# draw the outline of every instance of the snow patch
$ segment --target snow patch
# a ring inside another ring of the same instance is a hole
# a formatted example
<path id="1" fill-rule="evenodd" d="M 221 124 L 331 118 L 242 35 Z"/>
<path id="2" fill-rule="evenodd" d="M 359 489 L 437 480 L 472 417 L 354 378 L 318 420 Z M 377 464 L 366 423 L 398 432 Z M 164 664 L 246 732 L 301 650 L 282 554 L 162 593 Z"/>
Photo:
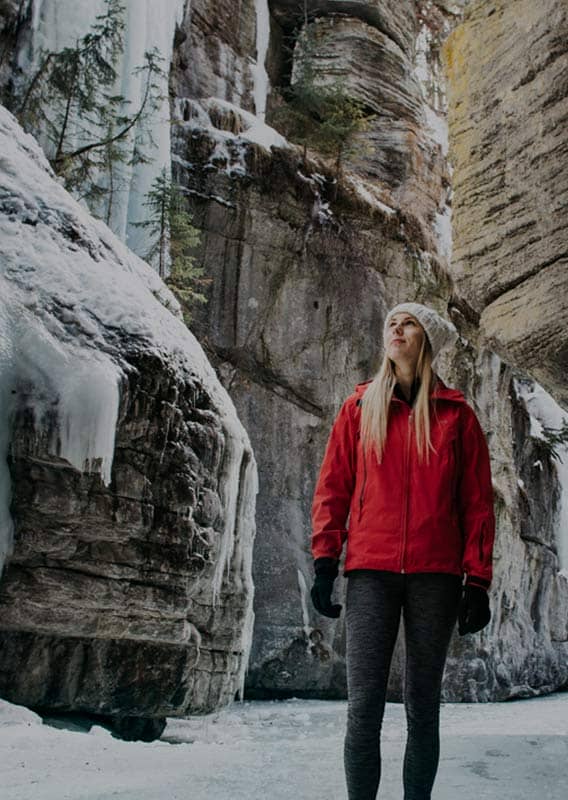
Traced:
<path id="1" fill-rule="evenodd" d="M 182 800 L 236 800 L 242 798 L 279 800 L 345 797 L 343 765 L 340 755 L 345 732 L 347 704 L 341 701 L 292 700 L 245 703 L 231 706 L 216 713 L 182 719 L 170 719 L 161 740 L 150 743 L 120 741 L 99 726 L 92 727 L 91 734 L 36 724 L 0 725 L 0 757 L 3 767 L 2 800 L 61 800 L 65 797 L 81 800 L 119 797 L 123 800 Z M 568 697 L 567 693 L 509 703 L 443 704 L 441 708 L 441 763 L 434 796 L 440 800 L 457 797 L 502 800 L 527 800 L 542 796 L 545 778 L 547 800 L 566 800 L 565 738 L 568 732 Z M 406 727 L 403 704 L 387 703 L 382 729 L 382 756 L 381 797 L 398 798 L 403 796 L 401 772 Z"/>
<path id="2" fill-rule="evenodd" d="M 438 250 L 440 255 L 444 257 L 450 262 L 452 254 L 452 223 L 451 206 L 447 203 L 442 211 L 437 213 L 434 222 L 434 229 L 438 242 Z"/>
<path id="3" fill-rule="evenodd" d="M 359 198 L 369 205 L 379 210 L 388 216 L 392 216 L 398 212 L 393 208 L 384 202 L 381 196 L 379 187 L 374 184 L 365 182 L 361 179 L 352 175 L 345 175 L 345 183 L 351 187 Z"/>
<path id="4" fill-rule="evenodd" d="M 443 156 L 447 158 L 449 150 L 449 132 L 447 119 L 428 105 L 424 104 L 423 109 L 427 128 L 431 134 L 431 138 L 440 146 Z"/>
<path id="5" fill-rule="evenodd" d="M 269 150 L 273 147 L 293 147 L 286 139 L 273 128 L 269 126 L 256 116 L 234 104 L 220 98 L 209 98 L 201 101 L 203 107 L 208 114 L 212 111 L 232 113 L 239 119 L 241 130 L 236 138 L 256 143 Z M 211 123 L 210 115 L 208 128 Z"/>
<path id="6" fill-rule="evenodd" d="M 314 197 L 314 202 L 311 213 L 311 222 L 307 233 L 311 232 L 314 221 L 321 225 L 325 225 L 332 222 L 334 216 L 329 202 L 322 199 L 321 190 L 327 183 L 327 179 L 319 173 L 313 173 L 308 176 L 304 175 L 301 170 L 297 170 L 296 174 L 299 179 L 310 187 Z"/>
<path id="7" fill-rule="evenodd" d="M 225 100 L 218 98 L 204 98 L 199 101 L 187 98 L 177 98 L 174 104 L 173 136 L 181 138 L 180 149 L 188 135 L 195 131 L 204 132 L 216 144 L 206 166 L 217 171 L 225 171 L 229 177 L 244 176 L 248 173 L 246 161 L 250 143 L 255 143 L 269 152 L 273 147 L 295 149 L 285 138 L 274 129 L 267 125 L 258 117 Z"/>
<path id="8" fill-rule="evenodd" d="M 42 726 L 42 720 L 40 716 L 23 706 L 10 703 L 0 698 L 0 732 L 6 727 L 17 726 Z"/>

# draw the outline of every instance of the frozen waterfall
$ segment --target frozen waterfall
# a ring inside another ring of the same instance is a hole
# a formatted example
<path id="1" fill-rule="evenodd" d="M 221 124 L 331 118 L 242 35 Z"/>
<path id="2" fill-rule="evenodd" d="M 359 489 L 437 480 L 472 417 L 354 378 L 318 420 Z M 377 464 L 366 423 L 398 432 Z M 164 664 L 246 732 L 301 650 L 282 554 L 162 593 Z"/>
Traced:
<path id="1" fill-rule="evenodd" d="M 144 53 L 156 47 L 163 59 L 161 66 L 164 73 L 159 80 L 160 107 L 145 127 L 145 138 L 152 142 L 150 163 L 139 163 L 133 166 L 123 165 L 120 193 L 111 211 L 110 228 L 140 256 L 148 251 L 146 230 L 132 226 L 135 222 L 144 220 L 148 214 L 142 204 L 153 180 L 164 168 L 170 173 L 170 114 L 168 92 L 168 76 L 173 50 L 173 42 L 176 24 L 180 24 L 189 7 L 190 0 L 123 0 L 125 11 L 124 49 L 117 68 L 119 84 L 115 89 L 126 98 L 130 110 L 138 109 L 141 101 L 143 89 L 143 76 L 134 72 L 143 62 Z M 88 33 L 97 15 L 105 10 L 104 0 L 32 0 L 32 30 L 31 57 L 34 62 L 40 51 L 58 51 Z M 141 132 L 135 126 L 129 136 L 127 156 L 132 156 Z"/>
<path id="2" fill-rule="evenodd" d="M 255 112 L 257 117 L 264 121 L 266 108 L 266 103 L 269 86 L 269 80 L 265 65 L 265 61 L 269 45 L 270 23 L 268 0 L 255 0 L 256 18 L 256 63 L 252 68 L 254 80 L 254 92 Z"/>

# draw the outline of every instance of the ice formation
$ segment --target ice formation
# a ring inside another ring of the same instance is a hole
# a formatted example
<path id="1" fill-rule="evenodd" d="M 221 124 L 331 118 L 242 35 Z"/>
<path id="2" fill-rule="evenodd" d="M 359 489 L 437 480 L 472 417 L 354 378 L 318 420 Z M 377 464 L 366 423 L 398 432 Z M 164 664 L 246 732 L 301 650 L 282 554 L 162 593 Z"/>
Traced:
<path id="1" fill-rule="evenodd" d="M 536 381 L 515 379 L 514 386 L 517 395 L 523 402 L 530 418 L 530 437 L 545 439 L 544 427 L 561 430 L 563 423 L 568 423 L 568 415 Z M 568 444 L 557 445 L 556 450 L 560 460 L 554 459 L 552 463 L 556 469 L 560 488 L 560 505 L 557 523 L 557 542 L 560 570 L 568 570 Z M 542 465 L 538 461 L 532 466 L 542 469 Z"/>
<path id="2" fill-rule="evenodd" d="M 311 636 L 313 629 L 310 625 L 309 604 L 309 592 L 305 577 L 302 571 L 298 568 L 297 573 L 298 585 L 300 596 L 302 612 L 303 626 L 306 642 L 307 650 L 309 654 L 311 650 Z"/>
<path id="3" fill-rule="evenodd" d="M 150 152 L 151 162 L 128 167 L 125 163 L 121 168 L 123 190 L 113 209 L 110 225 L 120 238 L 141 256 L 148 251 L 147 234 L 144 229 L 134 227 L 133 223 L 146 219 L 148 211 L 144 207 L 145 196 L 155 178 L 165 168 L 168 174 L 170 167 L 170 117 L 168 93 L 168 78 L 173 48 L 175 26 L 180 23 L 188 10 L 190 0 L 123 0 L 125 13 L 124 49 L 118 66 L 119 84 L 115 89 L 127 99 L 129 111 L 139 108 L 143 90 L 143 76 L 133 71 L 143 63 L 144 52 L 157 48 L 163 59 L 161 65 L 164 75 L 159 79 L 160 107 L 146 126 L 145 138 L 154 142 Z M 57 51 L 72 44 L 90 30 L 96 16 L 105 10 L 104 0 L 32 0 L 32 38 L 30 59 L 34 63 L 40 50 Z M 136 127 L 132 130 L 128 145 L 128 156 L 132 154 L 142 131 Z"/>
<path id="4" fill-rule="evenodd" d="M 7 555 L 11 551 L 13 535 L 13 525 L 9 510 L 11 497 L 10 476 L 6 461 L 10 440 L 11 422 L 13 407 L 14 367 L 14 344 L 12 336 L 12 316 L 11 309 L 7 306 L 0 304 L 0 575 Z M 6 297 L 4 279 L 0 283 L 2 290 L 0 297 Z"/>
<path id="5" fill-rule="evenodd" d="M 24 134 L 8 111 L 0 107 L 0 151 L 3 155 L 0 176 L 0 410 L 0 554 L 2 561 L 10 546 L 12 529 L 9 513 L 10 482 L 6 458 L 11 436 L 10 413 L 15 402 L 33 409 L 36 432 L 50 431 L 52 452 L 79 469 L 99 472 L 104 482 L 110 482 L 121 382 L 128 368 L 121 346 L 122 340 L 137 341 L 146 353 L 153 353 L 178 373 L 181 381 L 197 375 L 215 408 L 227 442 L 219 488 L 224 510 L 224 529 L 212 588 L 214 598 L 218 598 L 227 567 L 248 603 L 243 611 L 241 681 L 247 663 L 252 629 L 252 545 L 254 533 L 254 497 L 257 491 L 257 474 L 248 436 L 240 423 L 230 397 L 220 383 L 198 342 L 182 321 L 178 302 L 153 269 L 128 249 L 103 223 L 95 220 L 57 183 L 38 144 L 31 136 Z"/>
<path id="6" fill-rule="evenodd" d="M 433 54 L 438 52 L 438 47 L 434 45 L 432 31 L 424 21 L 417 36 L 415 46 L 414 76 L 420 88 L 423 101 L 422 108 L 424 130 L 432 142 L 439 147 L 444 160 L 448 158 L 449 150 L 449 133 L 447 115 L 446 89 L 438 61 Z M 451 189 L 441 203 L 436 214 L 433 227 L 437 240 L 439 254 L 450 262 L 452 253 Z"/>
<path id="7" fill-rule="evenodd" d="M 254 79 L 254 99 L 256 116 L 264 122 L 269 82 L 268 75 L 265 66 L 265 61 L 269 43 L 270 27 L 270 21 L 268 4 L 268 0 L 255 0 L 256 20 L 256 62 L 252 68 Z"/>

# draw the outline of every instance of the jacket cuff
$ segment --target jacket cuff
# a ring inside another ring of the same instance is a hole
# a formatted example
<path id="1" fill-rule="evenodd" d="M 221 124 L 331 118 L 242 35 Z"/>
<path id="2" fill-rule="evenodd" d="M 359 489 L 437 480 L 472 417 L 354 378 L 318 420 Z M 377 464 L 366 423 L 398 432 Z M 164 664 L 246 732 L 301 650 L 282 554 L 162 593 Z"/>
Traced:
<path id="1" fill-rule="evenodd" d="M 466 578 L 465 584 L 478 587 L 488 591 L 490 586 L 490 581 L 473 575 L 467 575 Z"/>

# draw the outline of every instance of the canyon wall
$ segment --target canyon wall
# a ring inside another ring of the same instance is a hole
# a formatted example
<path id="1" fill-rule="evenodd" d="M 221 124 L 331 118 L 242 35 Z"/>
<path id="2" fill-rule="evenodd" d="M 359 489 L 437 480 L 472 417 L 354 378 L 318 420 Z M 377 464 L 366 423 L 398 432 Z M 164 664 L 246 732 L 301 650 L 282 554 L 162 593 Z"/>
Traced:
<path id="1" fill-rule="evenodd" d="M 194 219 L 204 235 L 198 257 L 212 280 L 208 305 L 198 312 L 193 326 L 234 399 L 258 457 L 260 480 L 254 562 L 256 623 L 247 683 L 249 696 L 345 696 L 343 623 L 319 617 L 311 607 L 310 508 L 314 483 L 334 414 L 355 383 L 372 375 L 380 360 L 382 322 L 389 306 L 406 298 L 428 303 L 453 319 L 461 334 L 456 354 L 439 363 L 441 377 L 464 391 L 481 419 L 491 449 L 498 528 L 491 627 L 477 636 L 453 640 L 444 688 L 447 700 L 489 700 L 549 691 L 566 683 L 566 582 L 559 556 L 562 534 L 562 478 L 543 438 L 538 435 L 538 410 L 527 411 L 530 382 L 522 363 L 506 362 L 482 342 L 478 317 L 470 313 L 451 255 L 452 165 L 448 153 L 446 83 L 441 51 L 451 29 L 458 41 L 464 3 L 413 4 L 309 2 L 307 23 L 317 42 L 315 57 L 322 86 L 339 75 L 351 93 L 375 114 L 371 127 L 360 135 L 360 148 L 346 160 L 339 180 L 331 164 L 311 150 L 305 163 L 299 149 L 253 145 L 249 139 L 251 103 L 242 111 L 221 104 L 205 116 L 198 96 L 175 100 L 174 177 L 187 194 Z M 270 43 L 267 60 L 272 87 L 267 100 L 269 110 L 293 71 L 293 43 L 305 26 L 295 3 L 271 2 Z M 401 650 L 399 646 L 391 679 L 390 697 L 401 698 Z M 288 61 L 282 55 L 282 42 L 288 42 Z"/>
<path id="2" fill-rule="evenodd" d="M 567 476 L 558 454 L 568 459 L 563 443 L 552 448 L 546 430 L 562 425 L 565 403 L 563 372 L 564 333 L 548 321 L 563 319 L 561 281 L 565 148 L 560 132 L 566 103 L 563 76 L 566 13 L 562 3 L 546 0 L 546 14 L 527 2 L 379 2 L 375 0 L 308 0 L 305 10 L 294 0 L 191 0 L 175 32 L 170 79 L 172 172 L 202 237 L 194 255 L 208 277 L 207 304 L 193 310 L 192 330 L 215 368 L 249 436 L 242 469 L 248 476 L 255 456 L 260 474 L 252 571 L 255 588 L 255 623 L 247 679 L 248 696 L 345 697 L 344 626 L 318 615 L 311 606 L 310 506 L 315 481 L 333 418 L 355 383 L 373 376 L 382 354 L 382 325 L 388 309 L 402 299 L 427 303 L 453 320 L 461 334 L 455 352 L 440 359 L 438 370 L 444 381 L 463 390 L 481 420 L 491 452 L 497 524 L 491 625 L 478 635 L 452 641 L 444 685 L 446 700 L 487 701 L 542 693 L 565 687 L 568 681 Z M 107 643 L 91 660 L 88 638 L 101 625 L 124 646 L 146 636 L 133 686 L 143 686 L 147 697 L 162 679 L 167 691 L 146 708 L 132 704 L 132 714 L 151 716 L 210 708 L 231 698 L 241 680 L 250 633 L 248 555 L 234 558 L 223 581 L 226 552 L 219 537 L 221 490 L 218 407 L 203 395 L 186 397 L 163 356 L 150 359 L 130 337 L 120 345 L 133 369 L 124 369 L 116 427 L 115 490 L 87 471 L 82 475 L 57 460 L 33 433 L 28 412 L 16 415 L 12 462 L 16 539 L 0 587 L 11 616 L 12 672 L 28 651 L 22 610 L 33 620 L 36 604 L 61 636 L 67 623 L 57 592 L 74 604 L 89 596 L 76 618 L 80 650 L 67 649 L 64 662 L 85 664 L 84 691 L 116 714 L 113 691 L 100 676 L 117 655 Z M 324 87 L 337 79 L 373 118 L 343 161 L 341 171 L 313 147 L 304 153 L 264 122 L 280 105 L 298 59 L 297 41 L 307 31 L 313 39 L 317 78 Z M 138 565 L 140 537 L 145 541 L 144 565 L 160 576 L 154 588 L 145 587 L 143 573 L 127 575 L 143 587 L 126 596 L 123 546 Z M 84 582 L 100 571 L 99 551 L 118 592 L 85 590 Z M 391 676 L 390 698 L 401 699 L 401 644 Z M 54 546 L 57 563 L 71 551 L 80 569 L 55 572 L 49 554 Z M 117 614 L 126 597 L 129 610 L 150 596 L 150 613 Z M 54 697 L 74 688 L 77 672 L 69 667 Z M 165 671 L 144 677 L 155 646 Z M 196 528 L 179 521 L 180 508 L 192 508 Z M 53 669 L 53 660 L 29 646 L 33 657 Z M 183 688 L 178 706 L 170 699 L 177 680 Z M 104 543 L 97 542 L 98 507 L 100 503 Z"/>

